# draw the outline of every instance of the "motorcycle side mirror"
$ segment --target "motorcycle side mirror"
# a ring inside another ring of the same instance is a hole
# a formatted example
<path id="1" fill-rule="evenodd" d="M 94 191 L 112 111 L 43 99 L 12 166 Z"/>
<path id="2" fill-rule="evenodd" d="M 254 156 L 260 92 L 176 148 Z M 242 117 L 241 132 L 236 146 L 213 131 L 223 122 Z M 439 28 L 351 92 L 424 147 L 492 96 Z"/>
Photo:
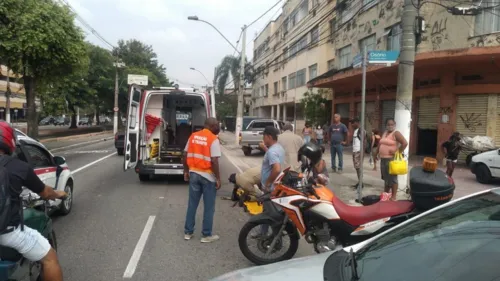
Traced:
<path id="1" fill-rule="evenodd" d="M 66 162 L 65 158 L 61 156 L 54 156 L 54 158 L 53 158 L 56 165 L 59 166 L 64 165 Z"/>

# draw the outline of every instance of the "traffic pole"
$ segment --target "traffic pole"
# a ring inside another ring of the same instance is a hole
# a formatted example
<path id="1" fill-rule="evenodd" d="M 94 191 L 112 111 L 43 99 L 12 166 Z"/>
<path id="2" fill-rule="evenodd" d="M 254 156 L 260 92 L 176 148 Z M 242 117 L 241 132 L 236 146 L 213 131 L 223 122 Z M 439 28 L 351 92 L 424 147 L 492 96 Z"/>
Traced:
<path id="1" fill-rule="evenodd" d="M 115 81 L 114 100 L 114 106 L 113 111 L 114 109 L 113 126 L 113 133 L 115 136 L 118 130 L 118 101 L 119 85 L 118 80 L 119 82 L 118 65 L 118 61 L 116 62 L 115 73 Z"/>
<path id="2" fill-rule="evenodd" d="M 361 108 L 361 116 L 359 116 L 360 120 L 360 128 L 358 129 L 358 133 L 360 129 L 361 131 L 359 135 L 361 136 L 360 141 L 360 154 L 361 164 L 360 169 L 359 182 L 357 188 L 358 202 L 361 202 L 362 196 L 363 181 L 364 163 L 364 152 L 365 146 L 364 148 L 365 140 L 365 110 L 366 88 L 366 79 L 367 57 L 367 48 L 366 44 L 363 48 L 362 61 L 362 85 Z"/>
<path id="3" fill-rule="evenodd" d="M 236 122 L 235 137 L 235 141 L 236 145 L 239 145 L 239 135 L 242 129 L 243 117 L 243 104 L 244 100 L 245 82 L 245 64 L 246 58 L 245 54 L 246 50 L 246 31 L 247 27 L 245 24 L 242 29 L 242 47 L 241 56 L 240 75 L 240 79 L 238 95 L 237 113 Z M 219 93 L 222 94 L 224 93 Z"/>
<path id="4" fill-rule="evenodd" d="M 411 133 L 411 114 L 413 94 L 414 67 L 416 47 L 415 23 L 418 15 L 418 12 L 412 0 L 404 0 L 404 4 L 402 18 L 402 43 L 399 61 L 398 72 L 398 77 L 395 112 L 395 119 L 397 128 L 406 140 L 409 142 Z M 405 199 L 406 190 L 408 183 L 407 175 L 400 175 L 398 178 L 398 186 L 397 199 Z M 409 145 L 403 153 L 408 156 Z"/>

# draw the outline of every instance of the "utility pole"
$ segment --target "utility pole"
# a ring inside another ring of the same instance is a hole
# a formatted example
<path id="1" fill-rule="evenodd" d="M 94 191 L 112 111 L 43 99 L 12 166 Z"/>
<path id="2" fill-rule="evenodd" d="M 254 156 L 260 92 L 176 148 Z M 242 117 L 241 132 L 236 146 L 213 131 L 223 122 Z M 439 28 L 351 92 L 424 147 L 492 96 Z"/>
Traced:
<path id="1" fill-rule="evenodd" d="M 242 29 L 242 45 L 241 57 L 240 74 L 240 78 L 237 109 L 236 126 L 235 134 L 236 140 L 236 145 L 239 145 L 239 135 L 242 129 L 243 117 L 243 104 L 244 100 L 245 82 L 245 64 L 246 58 L 245 54 L 246 50 L 246 31 L 247 27 L 245 24 Z"/>
<path id="2" fill-rule="evenodd" d="M 413 94 L 414 67 L 416 48 L 415 24 L 418 14 L 418 12 L 412 0 L 404 0 L 404 4 L 402 18 L 402 43 L 399 61 L 398 72 L 397 94 L 396 96 L 395 119 L 398 129 L 408 142 L 410 141 L 411 119 L 411 114 Z M 397 198 L 404 198 L 402 190 L 406 190 L 407 184 L 407 175 L 398 176 L 398 185 L 399 189 L 397 194 Z M 409 147 L 407 147 L 403 153 L 408 156 Z"/>
<path id="3" fill-rule="evenodd" d="M 7 69 L 7 75 L 6 80 L 7 88 L 5 93 L 6 101 L 6 107 L 5 111 L 6 117 L 6 122 L 10 123 L 11 121 L 10 110 L 11 106 L 10 99 L 11 95 L 10 80 L 10 70 L 8 66 Z"/>
<path id="4" fill-rule="evenodd" d="M 119 84 L 119 76 L 118 69 L 125 66 L 125 64 L 118 61 L 118 58 L 116 62 L 116 63 L 112 64 L 115 66 L 115 80 L 114 99 L 114 105 L 113 112 L 114 110 L 113 127 L 113 132 L 116 136 L 116 134 L 118 130 L 118 116 L 119 112 L 118 111 L 119 107 L 118 104 Z"/>
<path id="5" fill-rule="evenodd" d="M 367 58 L 367 47 L 365 44 L 362 51 L 363 52 L 362 57 L 362 87 L 361 106 L 360 127 L 358 130 L 360 137 L 361 135 L 360 142 L 360 156 L 361 162 L 359 178 L 359 183 L 357 187 L 358 198 L 358 202 L 361 202 L 362 196 L 363 181 L 364 163 L 364 153 L 365 147 L 364 147 L 366 135 L 365 126 L 365 110 L 366 88 L 366 80 Z"/>

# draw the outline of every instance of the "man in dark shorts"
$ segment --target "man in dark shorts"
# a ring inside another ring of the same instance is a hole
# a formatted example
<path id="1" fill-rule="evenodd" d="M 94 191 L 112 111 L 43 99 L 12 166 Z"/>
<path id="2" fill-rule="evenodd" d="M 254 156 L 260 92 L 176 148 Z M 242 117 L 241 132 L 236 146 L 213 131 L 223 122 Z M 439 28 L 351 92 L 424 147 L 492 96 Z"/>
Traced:
<path id="1" fill-rule="evenodd" d="M 62 199 L 68 195 L 63 191 L 55 190 L 51 187 L 44 184 L 38 177 L 30 165 L 26 162 L 10 156 L 16 150 L 16 142 L 14 130 L 9 123 L 0 120 L 0 162 L 5 168 L 9 174 L 9 179 L 11 186 L 10 190 L 13 206 L 11 210 L 13 215 L 6 229 L 0 231 L 0 245 L 15 249 L 27 259 L 31 261 L 40 261 L 43 268 L 42 275 L 42 280 L 51 281 L 63 281 L 62 273 L 55 250 L 51 246 L 46 238 L 36 230 L 25 226 L 21 230 L 21 203 L 20 196 L 23 186 L 40 195 L 41 198 L 49 200 Z"/>
<path id="2" fill-rule="evenodd" d="M 454 132 L 450 137 L 448 141 L 444 142 L 441 146 L 443 152 L 445 156 L 446 160 L 447 170 L 446 172 L 450 178 L 451 178 L 458 160 L 458 156 L 461 150 L 460 141 L 460 135 L 458 132 Z"/>

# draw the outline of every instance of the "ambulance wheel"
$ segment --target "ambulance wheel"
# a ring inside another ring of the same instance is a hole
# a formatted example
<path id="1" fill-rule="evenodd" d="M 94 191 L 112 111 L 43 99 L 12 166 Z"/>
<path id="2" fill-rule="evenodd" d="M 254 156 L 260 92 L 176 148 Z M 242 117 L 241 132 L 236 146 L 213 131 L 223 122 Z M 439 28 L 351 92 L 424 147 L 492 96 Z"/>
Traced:
<path id="1" fill-rule="evenodd" d="M 145 182 L 150 180 L 150 175 L 148 174 L 139 174 L 138 177 L 139 175 L 139 179 L 141 182 Z"/>

